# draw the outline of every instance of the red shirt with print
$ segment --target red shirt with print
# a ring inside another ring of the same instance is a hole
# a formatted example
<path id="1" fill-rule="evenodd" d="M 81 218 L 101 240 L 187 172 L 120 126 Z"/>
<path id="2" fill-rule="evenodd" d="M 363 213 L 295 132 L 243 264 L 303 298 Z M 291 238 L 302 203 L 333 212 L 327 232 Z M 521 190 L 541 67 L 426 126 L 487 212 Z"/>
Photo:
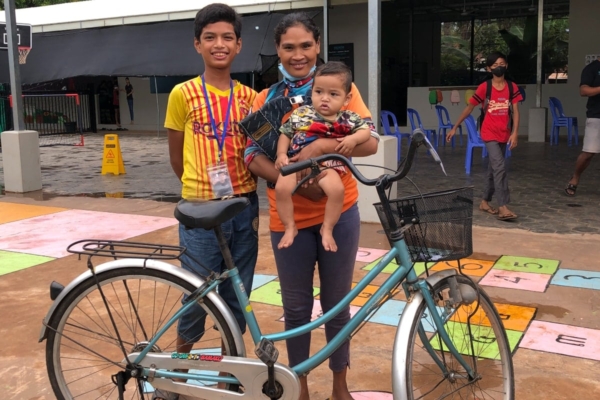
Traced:
<path id="1" fill-rule="evenodd" d="M 509 83 L 513 85 L 513 94 L 511 99 L 509 99 L 510 95 L 508 82 L 502 90 L 497 90 L 492 84 L 492 89 L 491 96 L 481 130 L 481 138 L 485 141 L 496 141 L 500 143 L 507 143 L 510 137 L 511 132 L 509 128 L 509 104 L 514 104 L 522 100 L 521 94 L 516 84 L 512 82 Z M 474 105 L 478 105 L 485 102 L 488 82 L 483 82 L 477 89 L 475 93 L 470 99 L 470 103 Z"/>

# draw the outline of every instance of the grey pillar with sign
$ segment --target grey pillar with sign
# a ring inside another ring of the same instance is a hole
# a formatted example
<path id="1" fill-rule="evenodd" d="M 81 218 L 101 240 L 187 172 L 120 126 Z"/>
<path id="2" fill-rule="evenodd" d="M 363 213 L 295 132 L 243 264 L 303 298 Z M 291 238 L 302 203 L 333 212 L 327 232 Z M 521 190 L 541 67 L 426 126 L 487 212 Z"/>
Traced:
<path id="1" fill-rule="evenodd" d="M 5 0 L 6 23 L 2 28 L 1 36 L 2 40 L 2 47 L 8 49 L 10 82 L 11 86 L 13 119 L 13 130 L 2 132 L 0 136 L 2 147 L 5 192 L 25 193 L 42 189 L 42 183 L 38 132 L 26 130 L 23 117 L 23 102 L 21 90 L 21 83 L 19 62 L 24 62 L 31 45 L 31 25 L 17 25 L 16 21 L 14 0 Z M 24 53 L 24 57 L 19 57 L 19 53 Z"/>

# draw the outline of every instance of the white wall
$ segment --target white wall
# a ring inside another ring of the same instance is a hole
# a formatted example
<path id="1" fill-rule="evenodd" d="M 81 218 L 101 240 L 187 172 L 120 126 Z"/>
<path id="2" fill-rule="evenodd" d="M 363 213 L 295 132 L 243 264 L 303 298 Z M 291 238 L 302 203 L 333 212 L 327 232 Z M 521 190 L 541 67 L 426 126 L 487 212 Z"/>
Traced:
<path id="1" fill-rule="evenodd" d="M 329 10 L 329 44 L 354 43 L 354 80 L 366 104 L 368 95 L 368 65 L 367 61 L 368 49 L 368 5 L 366 3 L 352 5 L 336 6 Z"/>

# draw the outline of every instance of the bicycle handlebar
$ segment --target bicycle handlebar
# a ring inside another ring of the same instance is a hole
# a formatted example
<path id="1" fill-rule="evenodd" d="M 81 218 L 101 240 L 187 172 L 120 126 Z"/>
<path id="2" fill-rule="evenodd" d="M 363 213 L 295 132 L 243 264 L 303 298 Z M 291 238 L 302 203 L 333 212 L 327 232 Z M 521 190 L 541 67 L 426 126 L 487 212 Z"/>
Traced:
<path id="1" fill-rule="evenodd" d="M 404 167 L 393 175 L 386 174 L 376 179 L 369 179 L 362 175 L 350 160 L 342 155 L 336 154 L 327 154 L 288 165 L 281 168 L 280 172 L 284 176 L 301 171 L 308 168 L 313 169 L 313 172 L 320 171 L 319 167 L 320 163 L 330 160 L 335 160 L 341 162 L 347 166 L 358 181 L 368 186 L 375 186 L 380 181 L 382 177 L 388 176 L 388 182 L 392 183 L 405 177 L 410 170 L 418 147 L 425 144 L 428 148 L 436 162 L 441 164 L 441 160 L 431 144 L 427 139 L 424 133 L 421 129 L 415 129 L 412 135 L 409 149 Z"/>

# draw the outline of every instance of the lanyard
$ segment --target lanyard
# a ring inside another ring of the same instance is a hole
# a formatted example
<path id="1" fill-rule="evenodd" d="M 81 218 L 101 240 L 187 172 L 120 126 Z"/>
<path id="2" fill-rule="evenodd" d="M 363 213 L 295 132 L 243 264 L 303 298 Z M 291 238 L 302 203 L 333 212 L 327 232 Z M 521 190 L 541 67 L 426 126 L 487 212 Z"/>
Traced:
<path id="1" fill-rule="evenodd" d="M 224 123 L 221 138 L 218 133 L 216 122 L 213 116 L 211 103 L 208 94 L 205 83 L 204 74 L 201 77 L 202 83 L 202 87 L 212 129 L 215 136 L 219 147 L 219 163 L 221 160 L 222 150 L 224 145 L 229 124 L 231 106 L 232 102 L 234 89 L 233 88 L 233 82 L 234 81 L 230 80 L 230 94 Z"/>

